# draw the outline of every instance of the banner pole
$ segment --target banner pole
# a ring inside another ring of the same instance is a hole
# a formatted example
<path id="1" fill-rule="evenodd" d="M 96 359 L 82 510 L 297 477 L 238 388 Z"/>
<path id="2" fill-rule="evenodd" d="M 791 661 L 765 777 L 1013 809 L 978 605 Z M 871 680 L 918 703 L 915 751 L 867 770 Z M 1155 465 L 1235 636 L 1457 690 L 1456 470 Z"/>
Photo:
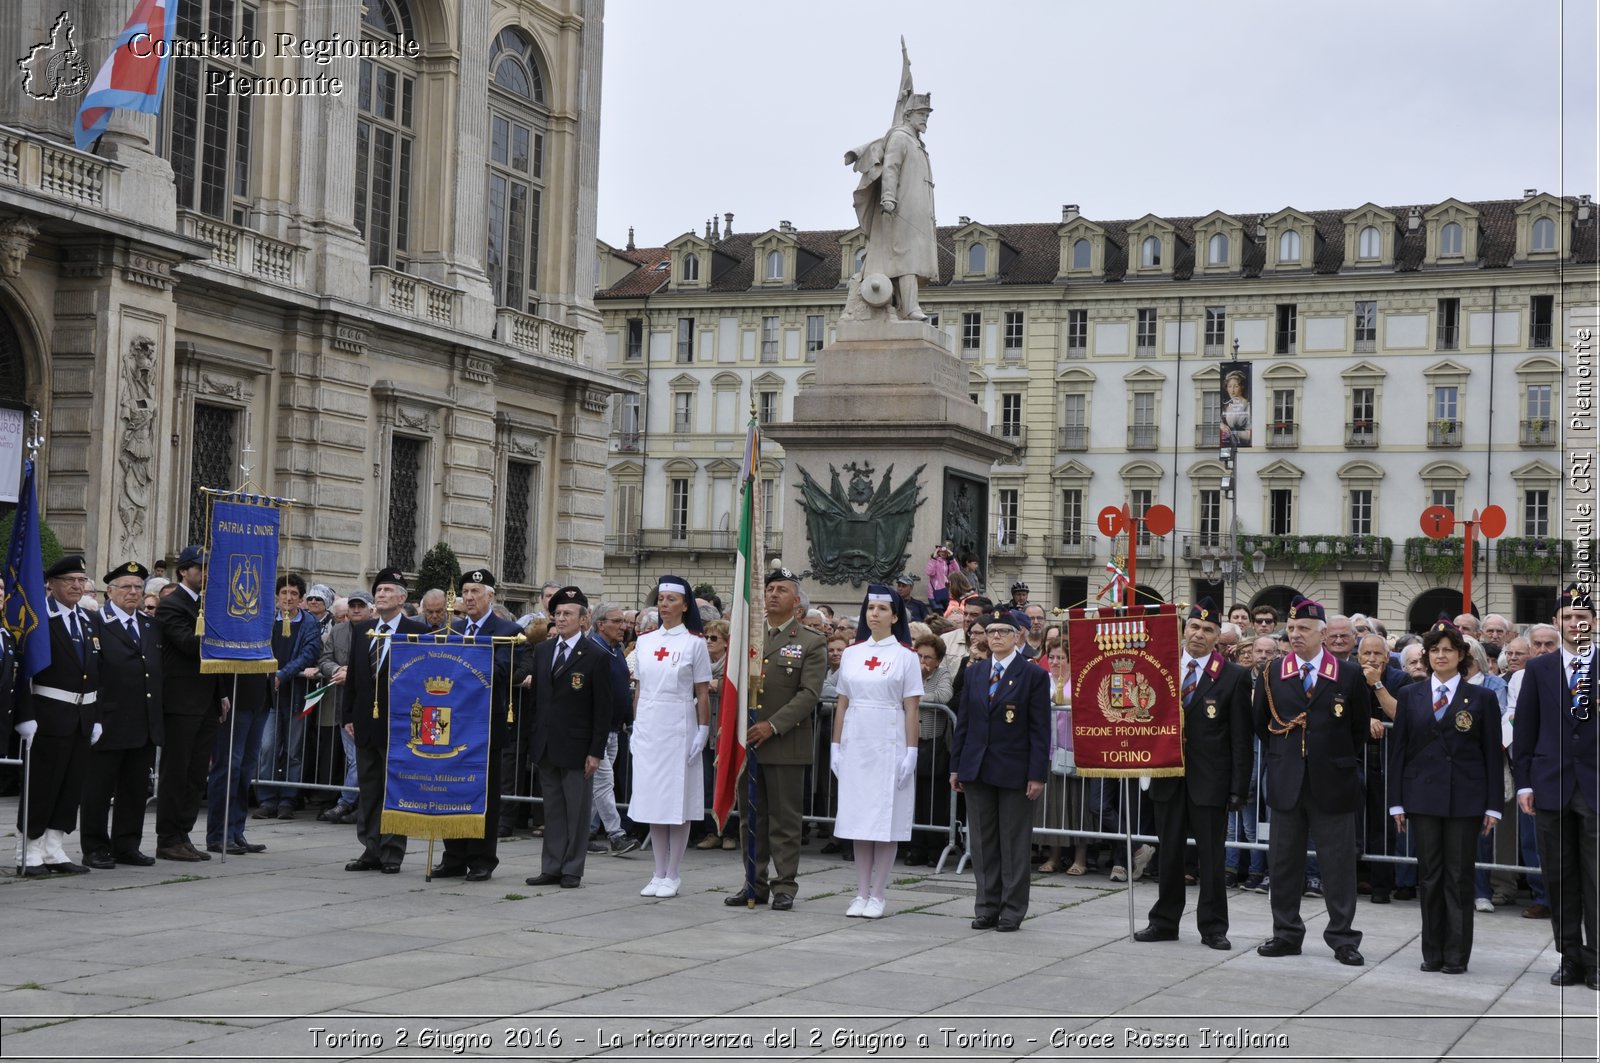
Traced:
<path id="1" fill-rule="evenodd" d="M 19 833 L 17 856 L 17 877 L 21 879 L 24 875 L 26 845 L 28 840 L 29 820 L 29 793 L 31 786 L 31 764 L 32 742 L 31 736 L 24 744 L 23 756 L 24 772 L 21 807 L 22 821 L 22 829 Z"/>
<path id="2" fill-rule="evenodd" d="M 1128 903 L 1128 931 L 1130 939 L 1135 932 L 1135 913 L 1133 879 L 1133 810 L 1129 805 L 1130 797 L 1129 779 L 1125 777 L 1121 779 L 1122 787 L 1122 806 L 1125 824 L 1125 845 L 1126 853 L 1124 866 L 1128 875 L 1127 893 Z"/>
<path id="3" fill-rule="evenodd" d="M 434 849 L 435 839 L 430 835 L 428 838 L 428 842 L 425 877 L 425 883 L 431 883 L 432 877 L 432 871 L 434 864 Z"/>
<path id="4" fill-rule="evenodd" d="M 228 714 L 229 731 L 228 754 L 225 773 L 224 810 L 220 862 L 225 865 L 230 841 L 229 834 L 229 819 L 233 789 L 233 781 L 232 777 L 236 719 L 239 708 L 238 693 L 238 673 L 233 676 L 232 692 Z"/>

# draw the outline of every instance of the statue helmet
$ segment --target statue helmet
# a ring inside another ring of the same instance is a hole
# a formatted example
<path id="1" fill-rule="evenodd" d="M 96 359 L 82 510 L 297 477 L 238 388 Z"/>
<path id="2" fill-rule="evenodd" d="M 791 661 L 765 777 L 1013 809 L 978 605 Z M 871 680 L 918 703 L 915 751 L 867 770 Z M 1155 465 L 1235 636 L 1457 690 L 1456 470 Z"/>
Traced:
<path id="1" fill-rule="evenodd" d="M 903 112 L 907 114 L 918 111 L 932 112 L 931 100 L 931 94 L 920 94 L 912 93 L 907 99 Z"/>

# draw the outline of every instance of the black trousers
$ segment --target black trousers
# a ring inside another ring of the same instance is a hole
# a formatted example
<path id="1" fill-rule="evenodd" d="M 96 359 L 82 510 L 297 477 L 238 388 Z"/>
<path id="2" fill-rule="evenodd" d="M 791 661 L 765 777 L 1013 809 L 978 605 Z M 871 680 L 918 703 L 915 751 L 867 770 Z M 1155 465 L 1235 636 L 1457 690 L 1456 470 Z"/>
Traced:
<path id="1" fill-rule="evenodd" d="M 407 850 L 407 839 L 405 835 L 381 833 L 380 826 L 386 779 L 386 750 L 382 747 L 363 748 L 359 746 L 356 751 L 358 794 L 356 817 L 357 837 L 363 848 L 362 857 L 366 860 L 398 865 L 402 862 Z"/>
<path id="2" fill-rule="evenodd" d="M 164 847 L 188 841 L 201 807 L 205 803 L 210 762 L 218 726 L 218 712 L 209 710 L 196 715 L 166 713 L 163 719 L 164 738 L 159 765 L 156 826 L 157 846 Z"/>
<path id="3" fill-rule="evenodd" d="M 1158 896 L 1149 913 L 1149 925 L 1165 930 L 1177 930 L 1186 899 L 1184 861 L 1178 857 L 1190 836 L 1195 840 L 1199 897 L 1196 920 L 1198 930 L 1203 936 L 1226 935 L 1229 926 L 1225 882 L 1226 808 L 1193 804 L 1185 786 L 1172 800 L 1153 800 L 1154 815 L 1161 856 L 1158 872 Z"/>
<path id="4" fill-rule="evenodd" d="M 1536 828 L 1541 867 L 1552 915 L 1554 939 L 1563 959 L 1576 959 L 1589 971 L 1597 968 L 1597 906 L 1600 902 L 1600 884 L 1597 880 L 1597 867 L 1600 863 L 1600 844 L 1596 841 L 1600 828 L 1600 815 L 1576 789 L 1570 801 L 1559 811 L 1536 810 Z"/>
<path id="5" fill-rule="evenodd" d="M 1315 837 L 1325 905 L 1330 917 L 1323 936 L 1330 949 L 1345 945 L 1359 946 L 1363 934 L 1352 928 L 1357 903 L 1357 865 L 1356 817 L 1353 812 L 1324 813 L 1307 804 L 1303 790 L 1294 808 L 1272 808 L 1269 848 L 1269 896 L 1274 936 L 1298 945 L 1304 940 L 1305 928 L 1299 912 L 1304 887 L 1308 837 Z"/>
<path id="6" fill-rule="evenodd" d="M 1466 967 L 1472 948 L 1475 893 L 1474 882 L 1474 863 L 1477 833 L 1483 817 L 1449 817 L 1407 815 L 1407 829 L 1414 831 L 1417 854 L 1418 894 L 1421 913 L 1421 949 L 1424 962 Z"/>
<path id="7" fill-rule="evenodd" d="M 1030 846 L 1033 810 L 1024 790 L 997 787 L 981 782 L 964 782 L 963 786 L 967 799 L 972 860 L 977 886 L 974 914 L 979 918 L 995 918 L 1020 923 L 1027 913 L 1030 891 Z"/>
<path id="8" fill-rule="evenodd" d="M 40 838 L 47 829 L 71 832 L 76 828 L 80 801 L 90 748 L 88 737 L 78 733 L 67 735 L 36 734 L 32 741 L 31 766 L 24 767 L 28 782 L 27 793 L 18 810 L 18 829 L 25 829 L 29 840 Z M 22 811 L 25 804 L 27 811 L 27 823 L 23 824 Z M 29 754 L 24 749 L 25 765 Z"/>
<path id="9" fill-rule="evenodd" d="M 483 837 L 447 839 L 443 842 L 444 854 L 439 866 L 449 868 L 464 866 L 469 870 L 483 870 L 491 872 L 498 866 L 497 848 L 501 801 L 501 752 L 499 740 L 492 740 L 488 756 L 488 789 L 484 833 Z"/>
<path id="10" fill-rule="evenodd" d="M 81 839 L 85 858 L 94 853 L 121 855 L 136 853 L 140 848 L 144 829 L 149 773 L 155 761 L 155 744 L 148 743 L 133 749 L 102 750 L 91 746 L 82 792 Z M 108 814 L 111 828 L 107 833 Z"/>

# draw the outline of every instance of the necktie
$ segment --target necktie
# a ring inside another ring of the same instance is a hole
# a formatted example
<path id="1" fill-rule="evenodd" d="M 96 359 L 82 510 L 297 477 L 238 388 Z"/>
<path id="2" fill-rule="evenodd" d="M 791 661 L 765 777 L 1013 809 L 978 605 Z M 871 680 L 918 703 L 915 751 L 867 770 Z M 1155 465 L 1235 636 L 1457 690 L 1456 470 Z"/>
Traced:
<path id="1" fill-rule="evenodd" d="M 559 671 L 565 663 L 567 655 L 568 647 L 566 641 L 560 641 L 556 651 L 553 670 Z"/>
<path id="2" fill-rule="evenodd" d="M 1437 694 L 1435 702 L 1433 704 L 1433 714 L 1436 722 L 1442 720 L 1448 701 L 1447 688 L 1441 684 L 1437 689 Z"/>
<path id="3" fill-rule="evenodd" d="M 479 628 L 479 623 L 476 621 L 472 621 L 467 624 L 466 635 L 469 638 L 475 638 Z"/>
<path id="4" fill-rule="evenodd" d="M 1302 663 L 1301 668 L 1305 693 L 1309 696 L 1313 690 L 1316 680 L 1312 664 L 1306 663 Z"/>
<path id="5" fill-rule="evenodd" d="M 140 638 L 136 619 L 130 616 L 126 622 L 126 626 L 129 633 L 137 644 Z"/>
<path id="6" fill-rule="evenodd" d="M 1197 687 L 1197 676 L 1198 662 L 1191 659 L 1188 664 L 1186 674 L 1181 693 L 1182 703 L 1187 707 Z"/>
<path id="7" fill-rule="evenodd" d="M 370 655 L 374 675 L 379 671 L 387 649 L 387 643 L 383 636 L 389 633 L 388 623 L 380 621 L 375 630 L 375 637 L 372 643 Z"/>
<path id="8" fill-rule="evenodd" d="M 989 696 L 991 700 L 995 698 L 999 690 L 1000 685 L 1000 681 L 1004 671 L 1003 668 L 997 661 L 993 666 L 990 685 L 989 686 Z"/>

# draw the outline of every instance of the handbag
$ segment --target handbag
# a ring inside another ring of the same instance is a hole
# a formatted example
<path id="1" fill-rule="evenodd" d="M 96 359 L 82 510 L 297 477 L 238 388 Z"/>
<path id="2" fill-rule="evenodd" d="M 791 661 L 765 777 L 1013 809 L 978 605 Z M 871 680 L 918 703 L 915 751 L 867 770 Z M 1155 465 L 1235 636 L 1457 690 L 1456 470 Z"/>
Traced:
<path id="1" fill-rule="evenodd" d="M 1075 764 L 1074 751 L 1069 748 L 1057 748 L 1052 755 L 1051 768 L 1052 773 L 1063 776 L 1075 776 L 1077 773 Z"/>

